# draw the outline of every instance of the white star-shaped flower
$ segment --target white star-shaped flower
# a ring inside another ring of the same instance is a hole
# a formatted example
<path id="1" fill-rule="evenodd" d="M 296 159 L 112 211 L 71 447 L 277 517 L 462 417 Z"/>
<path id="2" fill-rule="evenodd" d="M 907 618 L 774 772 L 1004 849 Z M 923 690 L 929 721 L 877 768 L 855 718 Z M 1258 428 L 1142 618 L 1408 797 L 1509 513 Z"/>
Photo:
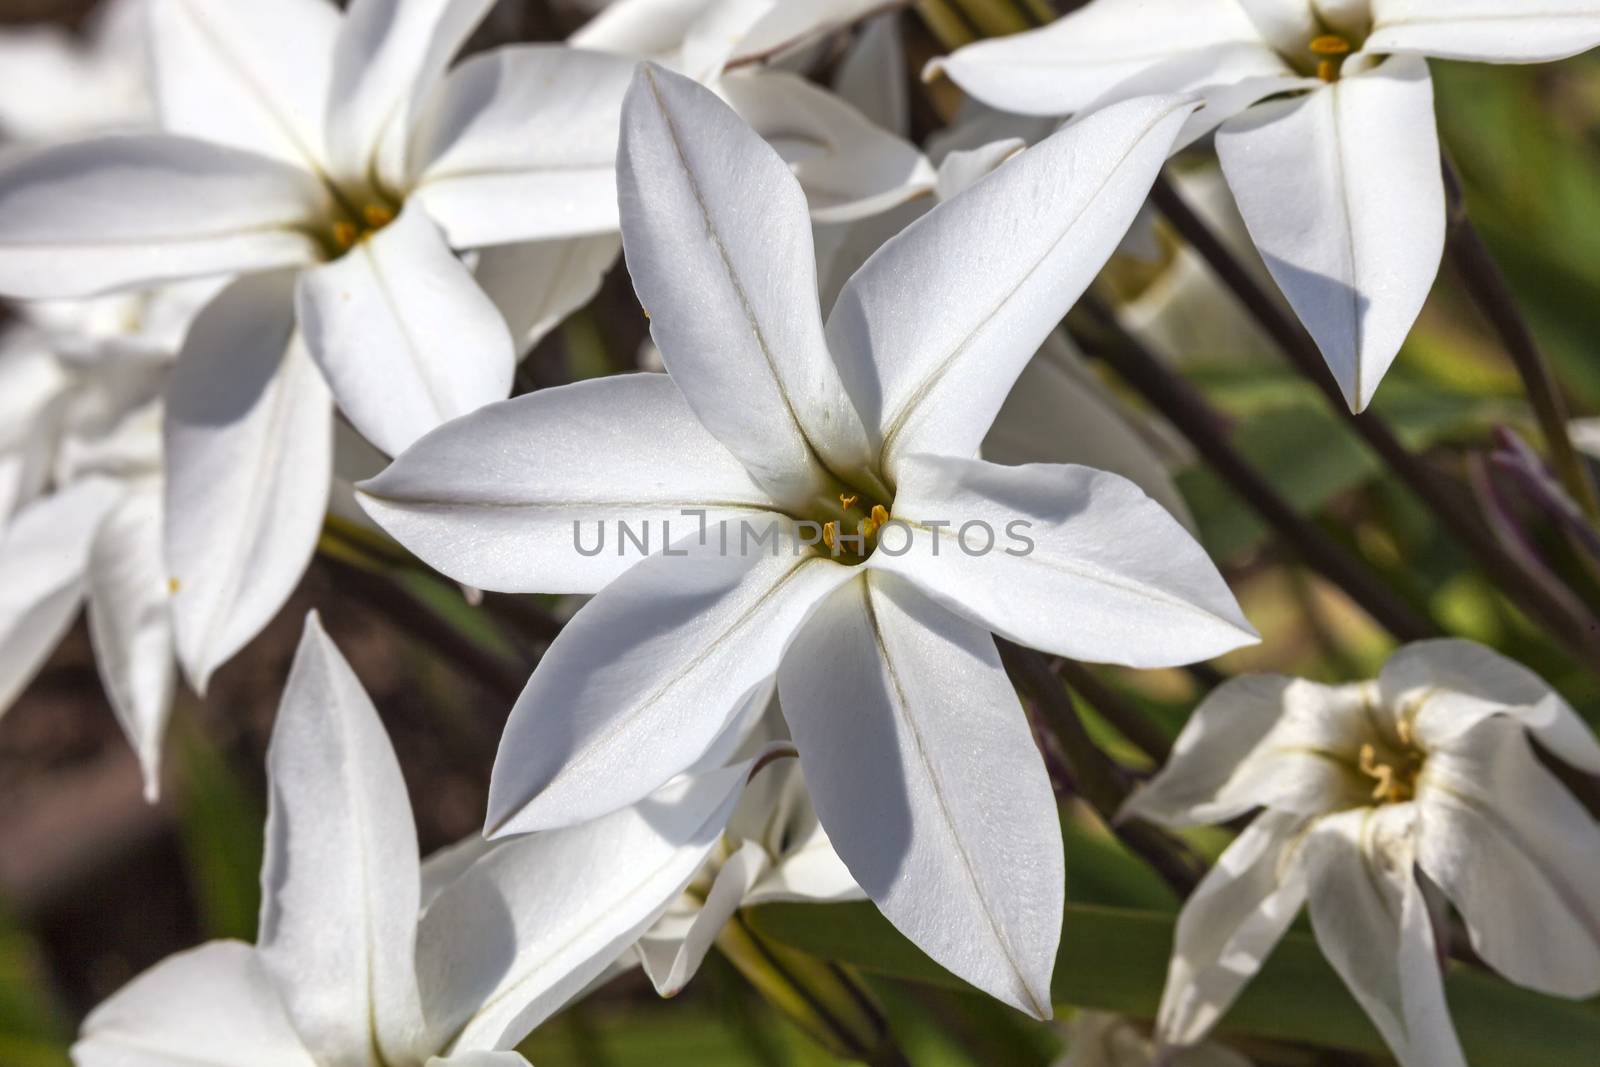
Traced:
<path id="1" fill-rule="evenodd" d="M 1455 639 L 1409 645 L 1393 656 L 1373 683 L 1333 686 L 1274 676 L 1239 677 L 1221 686 L 1197 709 L 1177 741 L 1171 763 L 1128 804 L 1128 812 L 1175 825 L 1226 821 L 1262 809 L 1193 893 L 1180 918 L 1157 1030 L 1164 1041 L 1185 1045 L 1201 1039 L 1231 1004 L 1307 901 L 1318 944 L 1406 1067 L 1465 1067 L 1445 1001 L 1437 946 L 1419 873 L 1436 885 L 1463 916 L 1476 954 L 1513 982 L 1552 994 L 1586 998 L 1600 991 L 1600 827 L 1535 755 L 1531 740 L 1580 771 L 1600 774 L 1600 745 L 1568 704 L 1531 672 L 1484 647 Z"/>
<path id="2" fill-rule="evenodd" d="M 626 258 L 669 375 L 639 374 L 579 383 L 488 407 L 433 432 L 363 489 L 370 514 L 429 563 L 478 588 L 597 593 L 553 643 L 510 717 L 491 789 L 490 832 L 570 825 L 635 801 L 703 757 L 747 695 L 774 678 L 821 824 L 858 883 L 897 926 L 949 969 L 1020 1008 L 1045 1017 L 1063 897 L 1060 833 L 1047 773 L 989 632 L 1077 659 L 1156 667 L 1208 658 L 1256 639 L 1210 560 L 1175 520 L 1124 478 L 1072 465 L 1003 467 L 973 458 L 1016 377 L 1121 239 L 1193 104 L 1173 97 L 1132 101 L 1077 122 L 891 239 L 849 282 L 823 325 L 806 199 L 784 161 L 709 90 L 663 69 L 643 67 L 625 105 L 619 176 Z M 621 522 L 650 540 L 647 559 L 618 540 Z M 612 533 L 604 550 L 589 551 L 596 522 Z M 704 531 L 683 510 L 704 511 Z"/>
<path id="3" fill-rule="evenodd" d="M 995 107 L 1026 114 L 1067 115 L 1151 92 L 1201 91 L 1207 101 L 1183 139 L 1216 129 L 1217 152 L 1252 237 L 1282 291 L 1316 340 L 1353 411 L 1366 408 L 1421 310 L 1438 271 L 1446 236 L 1446 206 L 1427 57 L 1497 63 L 1531 63 L 1567 58 L 1600 44 L 1600 3 L 1587 0 L 1098 0 L 1042 29 L 965 47 L 936 65 L 973 96 Z"/>
<path id="4" fill-rule="evenodd" d="M 88 1016 L 72 1054 L 76 1067 L 128 1067 L 132 1064 L 202 1063 L 216 1067 L 517 1067 L 526 1061 L 512 1050 L 534 1027 L 592 984 L 678 894 L 704 861 L 740 792 L 746 767 L 680 780 L 673 792 L 587 825 L 492 846 L 469 842 L 420 865 L 406 784 L 376 711 L 348 665 L 312 615 L 294 662 L 268 753 L 269 806 L 258 944 L 216 941 L 172 957 L 136 978 Z"/>
<path id="5" fill-rule="evenodd" d="M 153 72 L 164 133 L 102 137 L 9 158 L 0 172 L 0 293 L 23 298 L 74 297 L 197 276 L 240 275 L 198 316 L 175 371 L 167 412 L 167 553 L 181 660 L 197 688 L 275 613 L 294 586 L 314 547 L 328 498 L 333 402 L 368 440 L 392 455 L 441 422 L 508 395 L 518 348 L 505 317 L 457 253 L 480 248 L 495 292 L 534 280 L 544 287 L 520 295 L 530 310 L 518 333 L 550 324 L 587 295 L 616 245 L 614 166 L 618 109 L 633 65 L 618 57 L 555 45 L 505 47 L 446 67 L 491 0 L 355 0 L 342 14 L 329 0 L 151 0 Z"/>

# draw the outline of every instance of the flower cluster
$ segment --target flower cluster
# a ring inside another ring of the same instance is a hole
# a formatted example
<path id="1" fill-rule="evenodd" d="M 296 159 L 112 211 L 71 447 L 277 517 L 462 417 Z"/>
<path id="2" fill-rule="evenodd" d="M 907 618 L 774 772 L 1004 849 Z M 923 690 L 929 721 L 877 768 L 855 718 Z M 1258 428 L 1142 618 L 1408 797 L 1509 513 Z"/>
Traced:
<path id="1" fill-rule="evenodd" d="M 1204 315 L 1227 298 L 1148 206 L 1210 192 L 1241 225 L 1198 251 L 1254 246 L 1266 270 L 1236 262 L 1240 286 L 1277 287 L 1321 353 L 1350 414 L 1368 407 L 1434 287 L 1450 216 L 1428 61 L 1549 62 L 1600 45 L 1600 2 L 1508 0 L 1095 0 L 1029 31 L 964 44 L 938 12 L 959 7 L 977 32 L 1050 9 L 1042 0 L 917 4 L 922 22 L 882 0 L 612 0 L 563 42 L 492 44 L 491 0 L 112 0 L 84 39 L 43 32 L 0 41 L 0 65 L 31 70 L 33 106 L 0 87 L 0 295 L 16 301 L 0 335 L 0 712 L 18 698 L 86 606 L 97 671 L 155 802 L 168 720 L 183 685 L 198 693 L 281 612 L 322 544 L 459 582 L 470 612 L 487 597 L 569 596 L 499 738 L 483 831 L 422 861 L 406 780 L 377 710 L 314 612 L 307 620 L 272 731 L 257 943 L 210 942 L 149 969 L 87 1016 L 72 1055 L 79 1067 L 514 1067 L 533 1029 L 583 994 L 637 966 L 664 997 L 682 991 L 715 949 L 758 988 L 805 983 L 815 959 L 769 941 L 744 918 L 763 905 L 866 903 L 948 975 L 1040 1021 L 1064 1002 L 1097 1009 L 1072 1020 L 1066 1064 L 1236 1064 L 1227 1013 L 1305 908 L 1319 949 L 1403 1067 L 1464 1067 L 1444 976 L 1467 967 L 1567 999 L 1600 994 L 1600 823 L 1579 798 L 1600 772 L 1600 742 L 1557 689 L 1486 646 L 1448 637 L 1339 541 L 1280 502 L 1175 373 L 1194 332 L 1149 318 L 1117 278 L 1160 271 Z M 1174 471 L 1200 458 L 1398 641 L 1377 679 L 1335 685 L 1260 673 L 1228 677 L 1190 711 L 1168 758 L 1139 786 L 1077 715 L 1056 670 L 1190 668 L 1261 641 L 1208 550 Z M 1080 798 L 1186 893 L 1152 1032 L 1132 1006 L 1061 998 L 1060 972 L 1074 967 L 1061 798 Z M 611 276 L 627 279 L 650 335 L 623 372 L 540 380 L 521 372 Z M 836 1053 L 904 1063 L 864 982 L 830 963 L 795 1011 Z M 1575 553 L 1596 542 L 1576 457 L 1557 483 L 1534 454 L 1524 466 Z M 1525 575 L 1536 623 L 1587 610 L 1543 571 Z M 940 41 L 923 81 L 963 107 L 918 115 L 909 60 Z M 1165 833 L 1207 822 L 1239 831 L 1201 875 L 1193 840 Z M 1222 179 L 1162 177 L 1172 157 L 1215 153 Z M 1092 347 L 1166 420 L 1151 418 L 1087 365 Z"/>

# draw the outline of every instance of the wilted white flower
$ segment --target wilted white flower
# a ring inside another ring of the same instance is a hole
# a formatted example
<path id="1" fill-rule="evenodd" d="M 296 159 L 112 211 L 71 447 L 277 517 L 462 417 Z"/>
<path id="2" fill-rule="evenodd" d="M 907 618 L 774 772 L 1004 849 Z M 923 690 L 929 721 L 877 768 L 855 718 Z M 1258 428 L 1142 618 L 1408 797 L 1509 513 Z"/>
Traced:
<path id="1" fill-rule="evenodd" d="M 1159 1037 L 1179 1045 L 1198 1041 L 1220 1018 L 1307 901 L 1318 944 L 1406 1067 L 1465 1065 L 1444 997 L 1437 944 L 1420 875 L 1439 888 L 1463 916 L 1476 954 L 1513 982 L 1552 994 L 1584 998 L 1600 992 L 1600 827 L 1536 756 L 1531 740 L 1580 771 L 1600 775 L 1600 744 L 1562 698 L 1528 670 L 1470 641 L 1436 640 L 1406 646 L 1388 662 L 1375 682 L 1332 687 L 1273 675 L 1238 678 L 1219 687 L 1196 711 L 1180 736 L 1170 764 L 1128 804 L 1127 812 L 1174 824 L 1226 821 L 1262 809 L 1191 896 L 1182 913 L 1159 1018 Z"/>
<path id="2" fill-rule="evenodd" d="M 614 162 L 618 108 L 632 64 L 616 57 L 559 46 L 505 47 L 445 69 L 491 0 L 355 0 L 343 14 L 328 1 L 151 0 L 154 81 L 165 133 L 97 138 L 9 158 L 0 172 L 0 292 L 24 298 L 74 297 L 188 277 L 242 274 L 199 315 L 174 373 L 166 414 L 167 548 L 181 661 L 197 689 L 282 606 L 313 550 L 328 499 L 333 399 L 359 432 L 391 455 L 442 421 L 509 394 L 517 350 L 505 319 L 454 250 L 609 234 L 616 229 Z M 598 273 L 547 249 L 484 263 L 500 289 L 543 276 L 556 288 L 524 297 L 538 309 L 522 329 L 560 315 L 546 298 L 583 299 Z"/>
<path id="3" fill-rule="evenodd" d="M 1445 240 L 1446 209 L 1427 57 L 1500 63 L 1544 62 L 1577 54 L 1600 44 L 1600 5 L 1590 0 L 1554 0 L 1529 6 L 1525 0 L 1097 0 L 1042 29 L 968 46 L 936 64 L 969 93 L 998 108 L 1029 114 L 1069 115 L 1152 92 L 1201 91 L 1207 100 L 1186 135 L 1190 139 L 1217 128 L 1216 149 L 1251 235 L 1282 291 L 1311 332 L 1354 411 L 1366 407 L 1414 323 L 1437 275 Z"/>
<path id="4" fill-rule="evenodd" d="M 497 404 L 435 431 L 363 489 L 372 516 L 426 560 L 462 582 L 500 590 L 598 592 L 554 642 L 511 715 L 491 789 L 490 831 L 567 825 L 635 801 L 703 756 L 747 695 L 774 677 L 821 823 L 855 878 L 888 917 L 939 962 L 1010 1003 L 1045 1016 L 1064 891 L 1060 837 L 1051 785 L 989 631 L 1074 658 L 1149 666 L 1201 660 L 1255 640 L 1216 569 L 1172 517 L 1122 478 L 1076 466 L 1003 467 L 973 458 L 1017 375 L 1119 241 L 1192 105 L 1174 98 L 1134 101 L 1082 119 L 890 240 L 851 280 L 823 326 L 805 198 L 783 161 L 711 93 L 685 78 L 649 66 L 629 93 L 619 165 L 626 257 L 670 376 L 640 374 L 587 382 Z M 653 526 L 659 551 L 638 562 L 625 551 L 578 552 L 578 525 Z M 957 548 L 963 525 L 1028 534 L 1032 550 L 993 544 Z M 702 531 L 683 509 L 704 510 Z"/>
<path id="5" fill-rule="evenodd" d="M 464 845 L 420 866 L 406 785 L 380 720 L 355 675 L 312 615 L 291 671 L 267 760 L 270 785 L 259 943 L 214 942 L 170 958 L 135 979 L 90 1015 L 72 1054 L 77 1067 L 128 1067 L 133 1064 L 203 1063 L 217 1067 L 443 1067 L 514 1067 L 526 1062 L 512 1050 L 534 1027 L 588 986 L 667 907 L 705 858 L 739 793 L 744 767 L 682 780 L 676 792 L 583 826 L 493 846 Z"/>

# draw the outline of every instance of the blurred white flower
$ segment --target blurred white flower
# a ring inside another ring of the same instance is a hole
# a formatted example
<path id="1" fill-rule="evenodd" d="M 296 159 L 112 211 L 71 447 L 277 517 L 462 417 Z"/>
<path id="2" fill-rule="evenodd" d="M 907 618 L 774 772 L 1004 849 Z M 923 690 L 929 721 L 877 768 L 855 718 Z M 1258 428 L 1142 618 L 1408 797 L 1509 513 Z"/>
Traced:
<path id="1" fill-rule="evenodd" d="M 1251 1067 L 1251 1061 L 1239 1053 L 1218 1044 L 1208 1043 L 1187 1048 L 1163 1050 L 1144 1032 L 1128 1019 L 1109 1013 L 1087 1011 L 1078 1013 L 1067 1027 L 1068 1050 L 1055 1067 Z"/>
<path id="2" fill-rule="evenodd" d="M 268 754 L 269 802 L 259 943 L 213 942 L 170 958 L 135 979 L 88 1016 L 72 1054 L 77 1067 L 203 1062 L 218 1067 L 516 1067 L 526 1062 L 512 1050 L 534 1027 L 589 986 L 673 899 L 704 860 L 740 791 L 745 767 L 679 781 L 676 792 L 583 826 L 493 846 L 463 845 L 421 866 L 406 787 L 377 713 L 350 668 L 312 615 L 292 668 Z"/>
<path id="3" fill-rule="evenodd" d="M 144 32 L 147 0 L 102 0 L 77 34 L 53 23 L 0 28 L 0 69 L 6 72 L 7 91 L 0 93 L 0 140 L 44 141 L 118 129 L 131 129 L 154 125 L 155 111 L 148 84 L 148 56 Z"/>
<path id="4" fill-rule="evenodd" d="M 625 108 L 619 177 L 627 261 L 670 376 L 642 374 L 585 382 L 494 405 L 435 431 L 362 489 L 373 518 L 434 566 L 475 587 L 597 593 L 549 649 L 507 724 L 491 790 L 491 832 L 571 824 L 635 801 L 703 757 L 745 696 L 774 677 L 821 823 L 855 878 L 890 919 L 935 959 L 1001 999 L 1044 1017 L 1064 893 L 1059 826 L 1046 770 L 989 632 L 1075 658 L 1153 667 L 1208 658 L 1256 639 L 1214 567 L 1174 519 L 1123 478 L 1075 466 L 1004 467 L 972 459 L 1018 374 L 1119 241 L 1192 105 L 1170 97 L 1113 107 L 1063 130 L 892 239 L 852 278 L 823 326 L 805 196 L 781 159 L 707 89 L 653 66 L 638 75 Z M 577 552 L 579 524 L 654 526 L 663 550 L 637 563 L 623 551 Z M 1033 550 L 956 550 L 964 523 L 1002 535 L 1026 526 Z M 683 509 L 704 509 L 700 531 Z"/>
<path id="5" fill-rule="evenodd" d="M 1512 981 L 1550 994 L 1586 998 L 1600 991 L 1600 827 L 1535 755 L 1530 739 L 1581 772 L 1600 775 L 1600 745 L 1571 707 L 1531 672 L 1482 646 L 1454 639 L 1408 645 L 1394 656 L 1373 683 L 1332 686 L 1274 676 L 1239 677 L 1218 688 L 1196 711 L 1177 741 L 1172 760 L 1129 804 L 1126 811 L 1173 825 L 1226 821 L 1262 809 L 1189 898 L 1180 919 L 1157 1032 L 1176 1045 L 1198 1042 L 1221 1017 L 1307 901 L 1317 942 L 1405 1067 L 1460 1067 L 1465 1064 L 1445 1002 L 1439 951 L 1420 874 L 1461 912 L 1477 955 Z"/>
<path id="6" fill-rule="evenodd" d="M 1545 62 L 1574 55 L 1600 44 L 1600 4 L 1590 0 L 1550 0 L 1529 11 L 1524 0 L 1097 0 L 1041 29 L 968 46 L 935 64 L 972 95 L 998 108 L 1027 114 L 1058 115 L 1086 112 L 1115 101 L 1156 92 L 1200 91 L 1207 101 L 1182 140 L 1216 130 L 1216 149 L 1251 235 L 1282 291 L 1318 343 L 1353 410 L 1366 408 L 1429 295 L 1445 245 L 1446 208 L 1427 57 L 1499 63 Z"/>
<path id="7" fill-rule="evenodd" d="M 197 689 L 281 607 L 312 553 L 328 500 L 333 399 L 365 438 L 392 455 L 436 424 L 509 394 L 517 349 L 504 317 L 453 250 L 543 240 L 531 253 L 483 253 L 498 292 L 544 276 L 557 294 L 518 328 L 547 324 L 592 291 L 599 270 L 589 244 L 576 259 L 561 257 L 559 242 L 616 229 L 614 166 L 618 109 L 632 64 L 615 57 L 558 46 L 506 47 L 445 68 L 491 0 L 355 0 L 342 15 L 328 0 L 280 0 L 270 3 L 151 0 L 154 76 L 165 133 L 97 138 L 19 156 L 0 169 L 0 292 L 27 298 L 79 296 L 187 277 L 242 273 L 198 316 L 174 373 L 166 415 L 167 521 L 165 536 L 181 661 Z"/>
<path id="8" fill-rule="evenodd" d="M 924 155 L 897 130 L 883 127 L 838 96 L 798 75 L 760 63 L 856 21 L 882 5 L 876 0 L 811 0 L 805 4 L 771 0 L 619 0 L 571 37 L 574 45 L 649 59 L 688 75 L 713 89 L 791 165 L 818 222 L 840 222 L 874 215 L 932 190 L 933 172 Z M 896 49 L 876 54 L 893 56 L 891 70 L 904 70 L 903 54 Z"/>

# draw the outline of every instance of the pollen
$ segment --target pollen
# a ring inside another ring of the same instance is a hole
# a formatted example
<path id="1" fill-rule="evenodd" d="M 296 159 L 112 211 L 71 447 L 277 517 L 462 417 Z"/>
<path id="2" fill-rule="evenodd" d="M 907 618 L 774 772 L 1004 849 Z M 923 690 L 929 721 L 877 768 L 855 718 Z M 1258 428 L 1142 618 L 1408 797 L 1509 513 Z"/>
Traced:
<path id="1" fill-rule="evenodd" d="M 838 498 L 843 509 L 847 511 L 857 502 L 860 496 L 853 494 L 840 494 Z"/>
<path id="2" fill-rule="evenodd" d="M 338 246 L 342 249 L 348 249 L 354 246 L 360 235 L 360 231 L 354 223 L 346 220 L 341 220 L 334 223 L 332 229 L 333 238 Z"/>
<path id="3" fill-rule="evenodd" d="M 379 203 L 368 203 L 362 210 L 363 219 L 368 227 L 372 230 L 378 230 L 392 223 L 395 217 L 393 210 L 387 206 Z"/>
<path id="4" fill-rule="evenodd" d="M 176 595 L 180 590 L 180 582 L 178 578 L 174 577 L 169 577 L 167 584 L 167 588 L 169 595 Z"/>
<path id="5" fill-rule="evenodd" d="M 1420 761 L 1409 755 L 1393 762 L 1380 758 L 1376 747 L 1369 742 L 1361 746 L 1358 756 L 1358 766 L 1362 774 L 1375 780 L 1370 799 L 1381 804 L 1403 803 L 1412 799 L 1415 795 L 1417 773 L 1420 768 Z"/>

